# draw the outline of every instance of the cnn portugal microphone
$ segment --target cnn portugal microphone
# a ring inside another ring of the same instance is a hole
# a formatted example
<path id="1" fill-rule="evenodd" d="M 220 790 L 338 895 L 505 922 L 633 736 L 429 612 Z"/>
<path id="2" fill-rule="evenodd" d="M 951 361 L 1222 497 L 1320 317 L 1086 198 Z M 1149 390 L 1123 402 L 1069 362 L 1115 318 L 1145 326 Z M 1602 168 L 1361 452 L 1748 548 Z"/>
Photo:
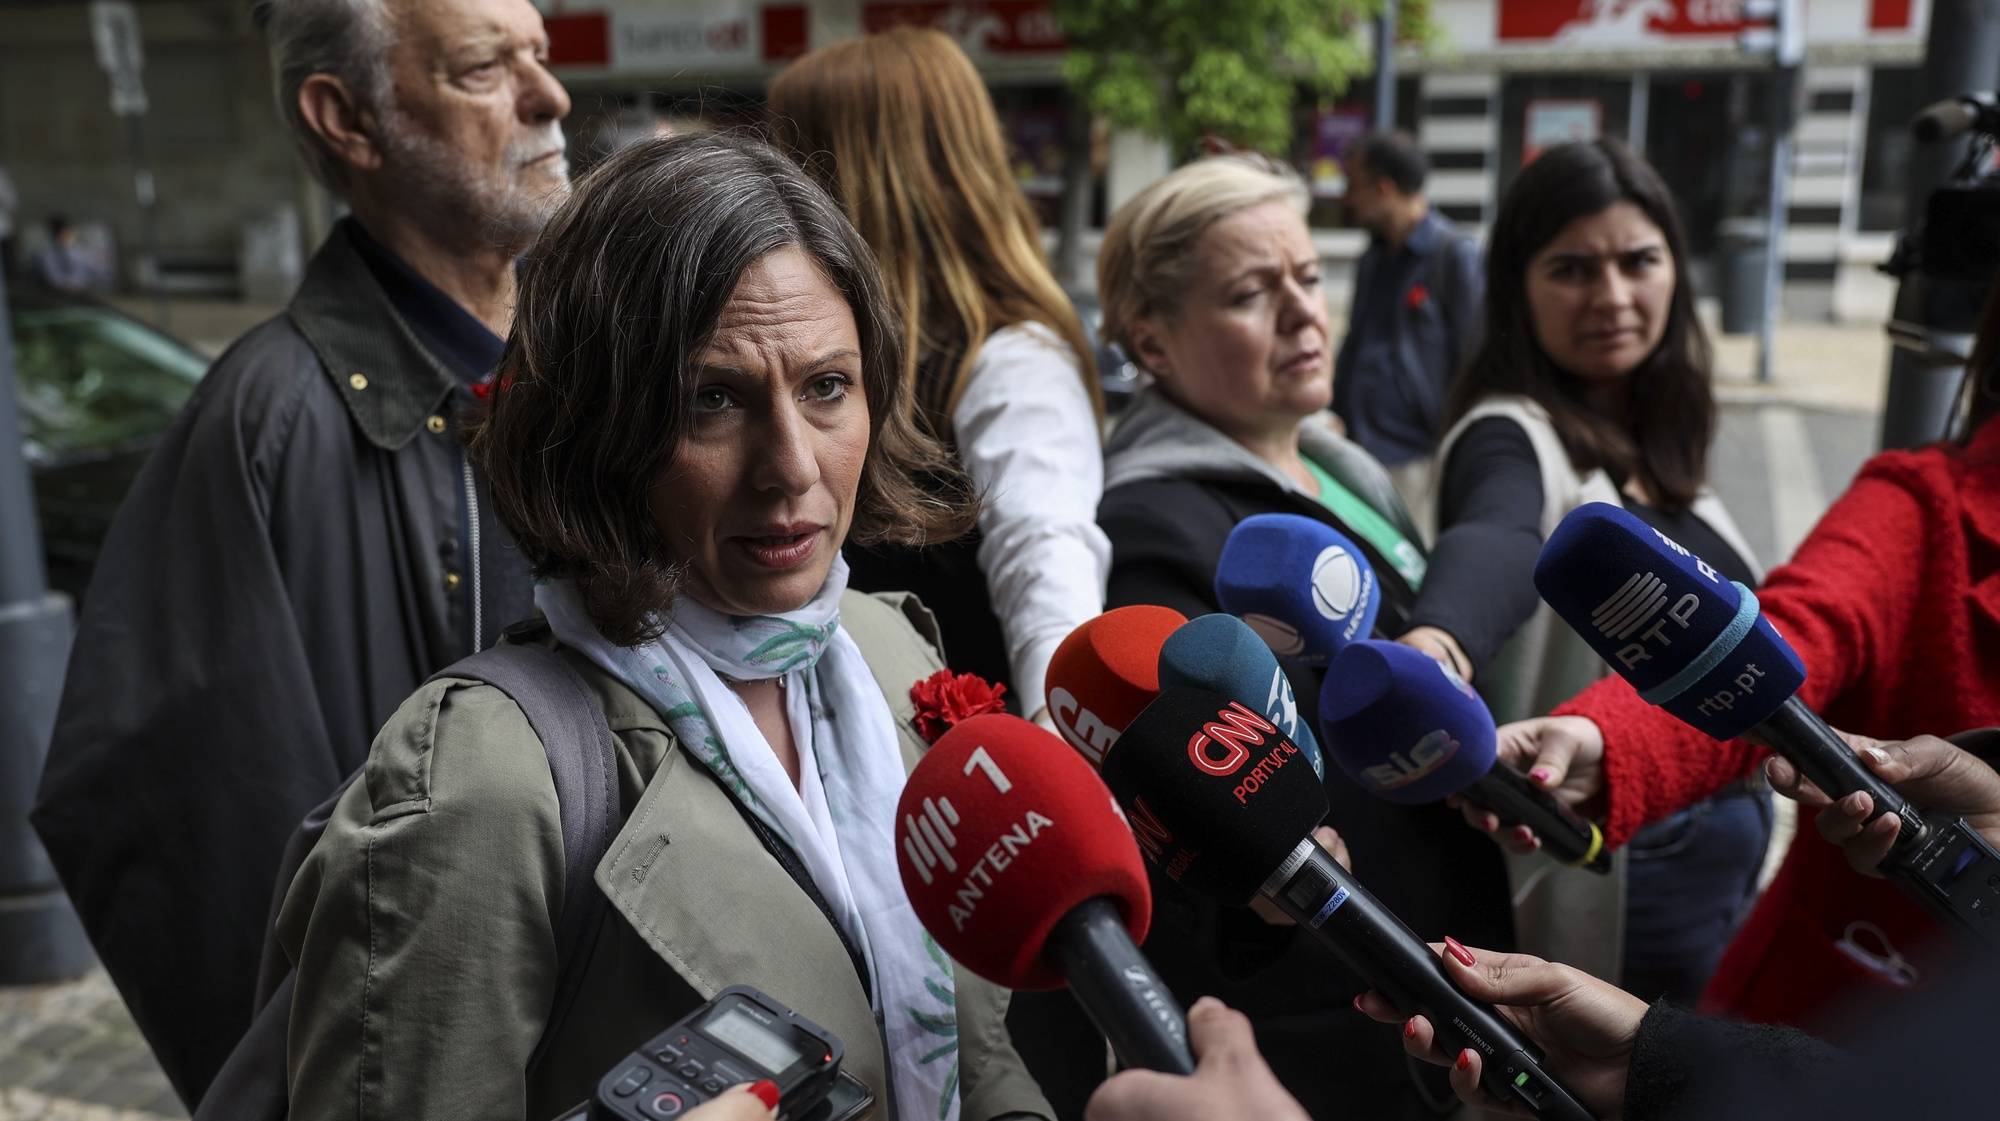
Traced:
<path id="1" fill-rule="evenodd" d="M 1215 693 L 1184 687 L 1168 688 L 1129 725 L 1104 762 L 1103 778 L 1123 805 L 1140 846 L 1165 875 L 1213 903 L 1242 906 L 1261 894 L 1327 947 L 1344 965 L 1407 1014 L 1424 1014 L 1451 1049 L 1473 1048 L 1485 1059 L 1481 1082 L 1492 1095 L 1540 1117 L 1587 1121 L 1593 1116 L 1543 1068 L 1540 1052 L 1494 1009 L 1466 996 L 1452 985 L 1437 954 L 1327 853 L 1310 833 L 1329 812 L 1324 787 L 1296 746 L 1252 708 Z"/>
<path id="2" fill-rule="evenodd" d="M 1599 828 L 1556 800 L 1552 794 L 1496 757 L 1496 729 L 1490 710 L 1469 685 L 1431 657 L 1398 643 L 1364 639 L 1345 648 L 1334 659 L 1321 690 L 1319 712 L 1327 751 L 1348 776 L 1369 793 L 1394 803 L 1420 806 L 1457 793 L 1497 814 L 1505 823 L 1527 825 L 1542 838 L 1545 852 L 1556 860 L 1602 874 L 1610 870 L 1610 857 Z"/>
<path id="3" fill-rule="evenodd" d="M 1876 813 L 1896 812 L 1902 825 L 1882 872 L 1943 923 L 1990 943 L 2000 940 L 2000 853 L 1962 821 L 1928 820 L 1861 764 L 1845 742 L 1795 695 L 1807 675 L 1796 653 L 1761 613 L 1753 591 L 1721 577 L 1713 567 L 1618 506 L 1592 502 L 1569 513 L 1550 536 L 1536 565 L 1534 580 L 1543 599 L 1648 701 L 1719 741 L 1750 735 L 1787 759 L 1831 799 L 1866 790 Z"/>
<path id="4" fill-rule="evenodd" d="M 1320 747 L 1306 720 L 1301 718 L 1292 685 L 1268 646 L 1246 623 L 1232 615 L 1216 613 L 1198 617 L 1175 630 L 1159 648 L 1158 682 L 1161 687 L 1191 686 L 1243 701 L 1253 707 L 1261 706 L 1262 714 L 1302 751 L 1315 773 L 1324 774 Z"/>
<path id="5" fill-rule="evenodd" d="M 914 768 L 898 804 L 897 862 L 906 892 L 921 923 L 951 957 L 986 980 L 1010 989 L 1045 990 L 1068 986 L 1124 1065 L 1185 1075 L 1194 1071 L 1183 1011 L 1137 947 L 1149 927 L 1152 900 L 1141 856 L 1111 794 L 1090 767 L 1055 736 L 1020 718 L 998 714 L 973 717 L 945 732 Z"/>

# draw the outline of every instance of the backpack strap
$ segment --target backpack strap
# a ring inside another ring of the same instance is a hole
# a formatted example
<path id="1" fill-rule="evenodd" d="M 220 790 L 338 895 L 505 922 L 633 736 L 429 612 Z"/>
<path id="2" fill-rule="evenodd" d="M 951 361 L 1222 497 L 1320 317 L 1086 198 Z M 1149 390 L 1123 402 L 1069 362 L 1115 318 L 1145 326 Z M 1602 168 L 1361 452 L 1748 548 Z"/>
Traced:
<path id="1" fill-rule="evenodd" d="M 574 1003 L 607 903 L 594 882 L 594 871 L 620 828 L 615 742 L 596 697 L 576 670 L 550 647 L 511 627 L 504 642 L 458 661 L 435 676 L 478 680 L 503 691 L 519 706 L 545 748 L 558 800 L 564 852 L 564 898 L 556 939 L 559 968 L 557 988 L 545 1030 L 530 1059 L 530 1070 L 538 1066 Z"/>

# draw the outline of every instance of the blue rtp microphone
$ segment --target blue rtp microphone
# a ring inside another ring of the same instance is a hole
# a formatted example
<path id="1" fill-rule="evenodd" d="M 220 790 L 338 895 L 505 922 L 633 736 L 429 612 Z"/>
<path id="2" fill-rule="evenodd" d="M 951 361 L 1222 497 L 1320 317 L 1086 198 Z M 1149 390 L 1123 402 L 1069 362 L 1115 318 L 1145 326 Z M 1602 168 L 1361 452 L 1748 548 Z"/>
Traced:
<path id="1" fill-rule="evenodd" d="M 1398 643 L 1364 639 L 1341 650 L 1330 667 L 1320 696 L 1321 727 L 1326 747 L 1339 768 L 1369 793 L 1395 803 L 1418 806 L 1458 793 L 1499 815 L 1505 823 L 1527 825 L 1542 838 L 1545 853 L 1563 862 L 1605 874 L 1611 866 L 1600 829 L 1557 801 L 1553 795 L 1496 757 L 1496 727 L 1486 704 L 1464 681 L 1428 655 Z"/>
<path id="2" fill-rule="evenodd" d="M 1214 589 L 1219 606 L 1246 622 L 1278 656 L 1302 656 L 1322 664 L 1348 643 L 1371 635 L 1382 595 L 1376 575 L 1358 546 L 1335 530 L 1317 520 L 1294 514 L 1259 514 L 1240 521 L 1228 535 L 1218 562 Z"/>
<path id="3" fill-rule="evenodd" d="M 1866 790 L 1873 800 L 1874 814 L 1896 812 L 1902 827 L 1882 871 L 1942 922 L 1988 941 L 2000 940 L 2000 854 L 1964 822 L 1928 822 L 1895 791 L 1863 766 L 1843 740 L 1795 696 L 1807 673 L 1786 641 L 1761 614 L 1753 591 L 1722 578 L 1712 566 L 1618 506 L 1591 502 L 1568 514 L 1549 537 L 1535 568 L 1534 581 L 1543 599 L 1647 700 L 1717 740 L 1750 735 L 1790 761 L 1831 799 Z"/>
<path id="4" fill-rule="evenodd" d="M 1216 613 L 1195 618 L 1175 630 L 1161 647 L 1159 658 L 1159 687 L 1190 686 L 1236 700 L 1258 710 L 1297 746 L 1317 775 L 1325 774 L 1320 747 L 1306 720 L 1300 719 L 1292 685 L 1264 640 L 1243 621 L 1231 615 Z"/>

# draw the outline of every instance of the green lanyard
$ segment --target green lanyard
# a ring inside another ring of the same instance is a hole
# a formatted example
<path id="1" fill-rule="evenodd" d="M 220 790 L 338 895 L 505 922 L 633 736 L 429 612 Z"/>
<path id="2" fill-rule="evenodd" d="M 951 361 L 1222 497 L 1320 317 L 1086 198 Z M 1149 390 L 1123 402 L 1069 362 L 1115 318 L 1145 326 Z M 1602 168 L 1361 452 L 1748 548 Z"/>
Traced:
<path id="1" fill-rule="evenodd" d="M 1389 561 L 1413 591 L 1419 590 L 1427 569 L 1427 562 L 1420 549 L 1400 532 L 1390 520 L 1344 486 L 1308 456 L 1300 456 L 1319 487 L 1318 500 L 1344 525 L 1375 548 L 1378 553 Z"/>

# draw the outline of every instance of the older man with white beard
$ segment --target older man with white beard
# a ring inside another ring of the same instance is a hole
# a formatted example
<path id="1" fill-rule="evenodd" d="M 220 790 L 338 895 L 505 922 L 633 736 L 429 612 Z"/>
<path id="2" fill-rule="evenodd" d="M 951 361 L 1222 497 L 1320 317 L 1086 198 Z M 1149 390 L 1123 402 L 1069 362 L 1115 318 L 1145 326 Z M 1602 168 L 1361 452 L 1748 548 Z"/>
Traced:
<path id="1" fill-rule="evenodd" d="M 543 21 L 527 0 L 262 0 L 256 10 L 271 48 L 279 107 L 309 168 L 351 208 L 315 255 L 285 313 L 251 330 L 218 360 L 135 484 L 113 526 L 85 602 L 35 822 L 98 951 L 180 1095 L 193 1106 L 248 1023 L 280 850 L 300 819 L 365 759 L 373 733 L 428 674 L 494 641 L 500 628 L 531 611 L 530 577 L 457 442 L 455 419 L 484 395 L 513 313 L 516 260 L 569 189 L 560 121 L 571 103 L 548 69 Z"/>

